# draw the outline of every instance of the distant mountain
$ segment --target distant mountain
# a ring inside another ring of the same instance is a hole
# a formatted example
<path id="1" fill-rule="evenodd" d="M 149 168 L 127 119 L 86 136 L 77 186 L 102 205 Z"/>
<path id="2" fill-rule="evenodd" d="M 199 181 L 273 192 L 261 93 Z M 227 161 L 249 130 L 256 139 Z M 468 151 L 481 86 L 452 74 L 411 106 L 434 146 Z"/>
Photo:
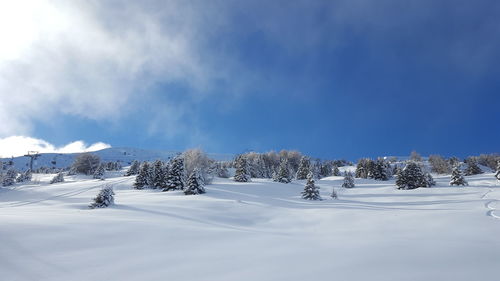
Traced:
<path id="1" fill-rule="evenodd" d="M 129 165 L 133 160 L 144 161 L 153 161 L 158 159 L 166 161 L 178 154 L 180 151 L 171 151 L 149 150 L 133 148 L 119 147 L 115 148 L 113 147 L 90 153 L 98 155 L 104 162 L 116 161 L 120 162 L 124 166 Z M 34 161 L 33 168 L 46 167 L 64 168 L 70 166 L 73 162 L 75 157 L 82 153 L 70 153 L 66 154 L 58 153 L 41 153 L 39 157 Z M 4 163 L 12 160 L 15 168 L 19 170 L 25 170 L 29 167 L 30 157 L 20 156 L 19 157 L 9 158 L 0 158 L 0 161 L 4 162 Z M 208 153 L 208 156 L 213 159 L 220 161 L 232 159 L 234 155 L 230 154 L 212 154 Z"/>

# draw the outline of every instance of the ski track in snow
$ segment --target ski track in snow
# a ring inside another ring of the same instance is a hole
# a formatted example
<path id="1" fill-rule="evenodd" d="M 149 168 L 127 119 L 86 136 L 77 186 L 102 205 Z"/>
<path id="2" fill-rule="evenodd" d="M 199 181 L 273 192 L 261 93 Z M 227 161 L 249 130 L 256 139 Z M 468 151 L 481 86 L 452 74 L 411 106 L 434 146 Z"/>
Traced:
<path id="1" fill-rule="evenodd" d="M 496 219 L 500 219 L 500 215 L 498 215 L 494 212 L 499 211 L 493 206 L 495 202 L 496 203 L 500 202 L 500 200 L 496 199 L 491 199 L 485 203 L 485 206 L 488 210 L 486 214 L 486 215 Z M 480 198 L 485 199 L 487 195 L 493 191 L 493 190 L 490 189 Z"/>

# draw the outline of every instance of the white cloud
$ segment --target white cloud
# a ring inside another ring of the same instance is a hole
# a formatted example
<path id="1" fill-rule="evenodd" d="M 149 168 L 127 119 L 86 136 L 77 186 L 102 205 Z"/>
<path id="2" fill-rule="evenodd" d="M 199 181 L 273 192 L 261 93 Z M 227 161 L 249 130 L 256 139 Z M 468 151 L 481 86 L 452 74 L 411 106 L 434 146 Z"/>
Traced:
<path id="1" fill-rule="evenodd" d="M 20 156 L 25 154 L 29 151 L 36 151 L 46 153 L 66 153 L 87 152 L 100 150 L 111 147 L 109 144 L 99 142 L 89 145 L 82 141 L 75 141 L 63 146 L 58 147 L 44 140 L 40 139 L 22 136 L 12 136 L 4 138 L 0 138 L 0 157 Z"/>

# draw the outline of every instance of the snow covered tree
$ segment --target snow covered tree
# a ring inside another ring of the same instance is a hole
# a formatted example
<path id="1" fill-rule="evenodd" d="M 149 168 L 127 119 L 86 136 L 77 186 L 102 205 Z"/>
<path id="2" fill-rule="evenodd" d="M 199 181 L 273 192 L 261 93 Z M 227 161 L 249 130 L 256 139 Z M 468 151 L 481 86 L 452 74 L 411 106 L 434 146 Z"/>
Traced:
<path id="1" fill-rule="evenodd" d="M 355 177 L 358 178 L 365 178 L 363 179 L 371 178 L 373 177 L 375 165 L 374 161 L 368 158 L 364 158 L 359 160 L 356 168 Z"/>
<path id="2" fill-rule="evenodd" d="M 213 164 L 214 161 L 208 157 L 206 153 L 200 149 L 196 148 L 197 149 L 189 149 L 182 153 L 182 156 L 184 160 L 185 172 L 188 176 L 197 168 L 200 178 L 203 182 L 203 184 L 209 184 L 213 178 L 213 174 L 209 173 L 210 168 Z"/>
<path id="3" fill-rule="evenodd" d="M 353 174 L 349 171 L 344 173 L 344 180 L 342 186 L 344 188 L 353 188 L 355 187 Z"/>
<path id="4" fill-rule="evenodd" d="M 332 169 L 332 175 L 335 176 L 340 176 L 341 174 L 339 169 L 337 165 L 334 165 Z"/>
<path id="5" fill-rule="evenodd" d="M 140 164 L 137 160 L 134 160 L 129 168 L 125 174 L 125 176 L 130 176 L 139 174 Z"/>
<path id="6" fill-rule="evenodd" d="M 10 186 L 14 184 L 16 180 L 17 175 L 17 171 L 15 169 L 11 168 L 9 168 L 4 176 L 3 175 L 2 182 L 2 186 Z"/>
<path id="7" fill-rule="evenodd" d="M 378 158 L 373 167 L 372 174 L 373 179 L 378 180 L 386 181 L 389 180 L 389 169 L 388 165 L 389 165 L 384 159 L 380 158 Z"/>
<path id="8" fill-rule="evenodd" d="M 115 193 L 114 193 L 112 185 L 106 185 L 105 187 L 101 189 L 97 196 L 93 199 L 93 202 L 88 207 L 92 209 L 97 208 L 105 208 L 113 204 L 114 204 L 114 197 Z"/>
<path id="9" fill-rule="evenodd" d="M 221 178 L 228 178 L 230 177 L 229 172 L 225 165 L 221 163 L 217 163 L 216 168 L 216 175 Z"/>
<path id="10" fill-rule="evenodd" d="M 289 183 L 291 182 L 291 178 L 290 171 L 288 165 L 288 160 L 285 158 L 281 161 L 279 169 L 277 173 L 275 181 L 283 183 Z"/>
<path id="11" fill-rule="evenodd" d="M 203 182 L 201 179 L 200 173 L 198 169 L 196 167 L 195 169 L 190 175 L 187 181 L 185 191 L 184 190 L 185 195 L 195 195 L 202 194 L 206 192 L 203 186 Z"/>
<path id="12" fill-rule="evenodd" d="M 59 172 L 58 174 L 51 179 L 50 184 L 51 184 L 57 183 L 64 182 L 64 176 L 62 172 Z"/>
<path id="13" fill-rule="evenodd" d="M 93 178 L 96 179 L 104 180 L 105 174 L 105 165 L 102 163 L 100 163 L 98 167 L 95 170 L 93 174 Z"/>
<path id="14" fill-rule="evenodd" d="M 469 158 L 465 161 L 467 165 L 467 166 L 465 170 L 465 175 L 468 176 L 473 175 L 482 174 L 483 172 L 479 166 L 478 167 L 477 161 L 473 158 Z"/>
<path id="15" fill-rule="evenodd" d="M 310 161 L 308 157 L 304 156 L 303 156 L 300 161 L 297 173 L 296 174 L 296 179 L 300 180 L 307 179 L 307 177 L 310 172 Z"/>
<path id="16" fill-rule="evenodd" d="M 306 184 L 302 193 L 302 197 L 303 199 L 312 200 L 321 200 L 321 198 L 319 193 L 319 189 L 320 188 L 315 185 L 314 177 L 312 173 L 308 173 L 307 180 Z"/>
<path id="17" fill-rule="evenodd" d="M 436 183 L 434 179 L 430 173 L 426 173 L 425 175 L 426 177 L 427 187 L 431 187 L 436 185 Z"/>
<path id="18" fill-rule="evenodd" d="M 429 158 L 429 162 L 431 167 L 431 171 L 438 174 L 448 174 L 452 171 L 450 165 L 442 156 L 438 155 L 430 155 Z"/>
<path id="19" fill-rule="evenodd" d="M 398 175 L 396 182 L 398 189 L 414 189 L 420 187 L 427 187 L 427 180 L 419 165 L 413 161 L 409 161 L 403 169 L 402 169 Z"/>
<path id="20" fill-rule="evenodd" d="M 465 179 L 462 174 L 458 165 L 453 168 L 451 176 L 450 183 L 451 186 L 455 185 L 460 186 L 460 185 L 464 186 L 468 185 L 467 181 Z"/>
<path id="21" fill-rule="evenodd" d="M 332 192 L 330 196 L 332 199 L 338 199 L 337 191 L 336 193 L 334 186 L 332 189 Z"/>
<path id="22" fill-rule="evenodd" d="M 162 189 L 166 188 L 166 182 L 167 174 L 165 173 L 169 172 L 164 168 L 164 164 L 161 160 L 157 160 L 153 163 L 152 168 L 152 185 L 151 185 L 153 188 Z"/>
<path id="23" fill-rule="evenodd" d="M 92 175 L 99 165 L 100 163 L 100 157 L 94 154 L 88 153 L 82 153 L 77 156 L 74 161 L 73 166 L 78 173 L 80 173 L 88 175 Z"/>
<path id="24" fill-rule="evenodd" d="M 16 180 L 16 182 L 27 182 L 31 181 L 32 177 L 32 173 L 30 169 L 29 169 L 21 173 L 20 173 Z"/>
<path id="25" fill-rule="evenodd" d="M 162 190 L 164 191 L 177 190 L 183 190 L 184 188 L 185 170 L 183 157 L 179 155 L 170 161 L 166 178 L 166 187 Z"/>
<path id="26" fill-rule="evenodd" d="M 497 165 L 495 176 L 497 179 L 498 180 L 500 180 L 500 160 Z"/>
<path id="27" fill-rule="evenodd" d="M 138 175 L 137 175 L 133 186 L 134 186 L 135 189 L 143 189 L 148 186 L 148 179 L 150 176 L 150 166 L 148 162 L 143 162 L 140 167 Z"/>
<path id="28" fill-rule="evenodd" d="M 249 182 L 250 180 L 250 175 L 249 175 L 247 159 L 245 155 L 239 155 L 235 160 L 235 166 L 236 170 L 235 172 L 234 181 L 239 182 Z"/>

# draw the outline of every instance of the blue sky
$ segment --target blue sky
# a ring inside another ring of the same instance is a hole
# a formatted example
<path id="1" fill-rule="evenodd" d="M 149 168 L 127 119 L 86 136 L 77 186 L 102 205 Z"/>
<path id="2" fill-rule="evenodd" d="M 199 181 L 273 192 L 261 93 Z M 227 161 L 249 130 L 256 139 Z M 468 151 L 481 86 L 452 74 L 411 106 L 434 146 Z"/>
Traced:
<path id="1" fill-rule="evenodd" d="M 88 143 L 103 142 L 111 145 L 172 150 L 200 147 L 210 152 L 225 153 L 295 149 L 316 157 L 356 159 L 363 156 L 408 155 L 412 149 L 426 155 L 435 153 L 462 156 L 498 152 L 500 91 L 500 3 L 496 1 L 380 1 L 354 0 L 350 1 L 227 1 L 150 1 L 120 5 L 115 1 L 85 2 L 41 1 L 41 6 L 27 11 L 22 7 L 7 7 L 11 14 L 20 13 L 10 19 L 25 36 L 11 35 L 15 40 L 2 39 L 8 44 L 25 47 L 0 49 L 0 94 L 4 100 L 0 120 L 7 126 L 0 130 L 0 137 L 21 135 L 44 140 L 58 147 L 79 139 Z"/>

